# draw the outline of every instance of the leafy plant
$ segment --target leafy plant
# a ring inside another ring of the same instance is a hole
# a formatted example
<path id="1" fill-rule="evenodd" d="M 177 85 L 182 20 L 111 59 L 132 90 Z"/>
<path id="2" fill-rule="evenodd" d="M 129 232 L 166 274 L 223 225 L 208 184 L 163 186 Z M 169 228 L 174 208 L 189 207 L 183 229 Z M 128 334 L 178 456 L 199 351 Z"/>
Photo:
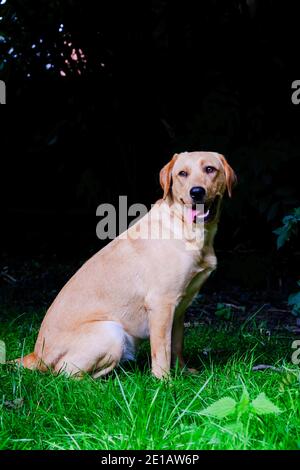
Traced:
<path id="1" fill-rule="evenodd" d="M 225 397 L 218 400 L 200 412 L 201 415 L 204 415 L 213 417 L 218 419 L 222 419 L 231 415 L 236 411 L 236 408 L 237 402 L 233 399 L 229 397 Z"/>
<path id="2" fill-rule="evenodd" d="M 218 303 L 217 306 L 215 313 L 216 316 L 222 319 L 229 320 L 230 320 L 232 313 L 232 309 L 230 305 L 227 305 L 222 303 Z"/>
<path id="3" fill-rule="evenodd" d="M 283 220 L 283 225 L 275 230 L 273 231 L 277 236 L 277 248 L 279 249 L 289 240 L 292 235 L 296 235 L 298 230 L 298 226 L 297 225 L 300 221 L 300 207 L 295 208 L 291 214 L 284 217 Z M 300 317 L 300 290 L 298 292 L 291 294 L 288 299 L 288 303 L 292 308 L 292 312 L 296 317 Z M 298 285 L 300 288 L 300 281 L 298 281 Z"/>
<path id="4" fill-rule="evenodd" d="M 244 391 L 239 402 L 230 397 L 225 397 L 218 400 L 200 412 L 201 415 L 222 419 L 234 415 L 238 421 L 242 415 L 249 414 L 261 415 L 272 414 L 276 414 L 281 412 L 281 410 L 267 398 L 264 392 L 260 393 L 254 400 L 250 401 L 249 394 L 245 388 Z"/>
<path id="5" fill-rule="evenodd" d="M 300 207 L 294 209 L 292 213 L 284 217 L 282 221 L 283 225 L 275 230 L 274 231 L 274 232 L 277 236 L 277 248 L 279 249 L 289 240 L 292 235 L 296 235 L 298 229 L 297 225 L 300 221 Z"/>

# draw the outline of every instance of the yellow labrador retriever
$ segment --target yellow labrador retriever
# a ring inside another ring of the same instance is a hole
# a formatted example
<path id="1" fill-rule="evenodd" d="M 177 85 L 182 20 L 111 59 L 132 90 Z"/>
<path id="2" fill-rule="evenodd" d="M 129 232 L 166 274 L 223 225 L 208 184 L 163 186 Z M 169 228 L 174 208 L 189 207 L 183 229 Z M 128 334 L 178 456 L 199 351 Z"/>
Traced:
<path id="1" fill-rule="evenodd" d="M 184 152 L 173 156 L 171 161 L 160 171 L 160 182 L 164 192 L 162 197 L 144 217 L 88 260 L 65 285 L 50 307 L 42 323 L 33 353 L 16 360 L 27 368 L 60 372 L 78 376 L 88 372 L 95 378 L 107 374 L 123 360 L 133 358 L 139 339 L 150 338 L 152 365 L 152 373 L 159 378 L 169 375 L 172 360 L 185 367 L 183 356 L 183 338 L 184 312 L 207 278 L 216 267 L 216 259 L 213 247 L 219 216 L 221 200 L 227 187 L 230 196 L 235 179 L 235 173 L 222 155 L 211 152 Z"/>

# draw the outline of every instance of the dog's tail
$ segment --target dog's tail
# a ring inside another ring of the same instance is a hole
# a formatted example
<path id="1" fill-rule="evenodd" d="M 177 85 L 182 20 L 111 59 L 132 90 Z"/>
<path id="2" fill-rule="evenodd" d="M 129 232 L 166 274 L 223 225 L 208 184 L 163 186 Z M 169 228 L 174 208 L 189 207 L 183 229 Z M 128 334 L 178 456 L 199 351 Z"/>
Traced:
<path id="1" fill-rule="evenodd" d="M 47 370 L 47 368 L 43 362 L 38 358 L 34 352 L 31 353 L 23 357 L 21 357 L 9 362 L 19 364 L 24 367 L 33 370 L 38 369 L 36 370 L 45 371 Z"/>

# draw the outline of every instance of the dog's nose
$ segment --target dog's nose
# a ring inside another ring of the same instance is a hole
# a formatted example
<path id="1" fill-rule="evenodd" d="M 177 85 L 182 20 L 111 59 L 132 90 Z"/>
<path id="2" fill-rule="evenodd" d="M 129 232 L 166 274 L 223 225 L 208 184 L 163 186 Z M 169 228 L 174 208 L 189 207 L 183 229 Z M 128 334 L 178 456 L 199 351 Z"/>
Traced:
<path id="1" fill-rule="evenodd" d="M 202 202 L 203 199 L 206 193 L 205 189 L 202 187 L 199 186 L 191 188 L 190 193 L 190 195 L 194 202 L 198 202 L 198 203 Z"/>

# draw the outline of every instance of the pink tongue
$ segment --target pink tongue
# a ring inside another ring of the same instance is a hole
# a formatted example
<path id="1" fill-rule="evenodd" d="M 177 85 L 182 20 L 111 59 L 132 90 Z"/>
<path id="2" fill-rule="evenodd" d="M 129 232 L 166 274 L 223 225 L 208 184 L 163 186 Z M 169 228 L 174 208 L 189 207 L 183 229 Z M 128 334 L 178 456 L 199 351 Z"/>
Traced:
<path id="1" fill-rule="evenodd" d="M 189 208 L 187 212 L 187 217 L 189 222 L 192 224 L 197 216 L 198 221 L 200 219 L 205 220 L 205 219 L 209 214 L 209 209 L 204 213 L 200 213 L 202 212 L 195 210 L 197 209 Z"/>
<path id="2" fill-rule="evenodd" d="M 188 211 L 188 219 L 190 223 L 193 223 L 195 218 L 197 214 L 197 213 L 196 209 L 189 208 Z"/>

